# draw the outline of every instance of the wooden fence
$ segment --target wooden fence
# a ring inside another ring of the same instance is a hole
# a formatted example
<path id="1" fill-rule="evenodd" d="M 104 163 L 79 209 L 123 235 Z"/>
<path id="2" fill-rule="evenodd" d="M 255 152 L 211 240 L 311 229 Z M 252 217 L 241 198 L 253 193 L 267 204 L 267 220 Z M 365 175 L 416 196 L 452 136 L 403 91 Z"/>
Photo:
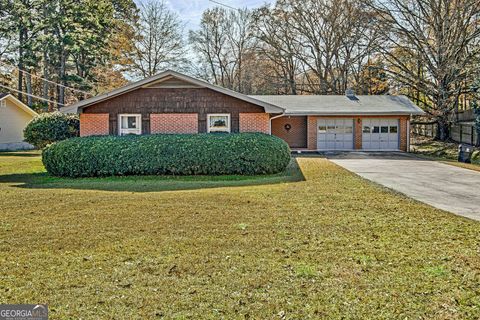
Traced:
<path id="1" fill-rule="evenodd" d="M 474 110 L 472 109 L 467 109 L 469 110 L 459 111 L 456 115 L 456 121 L 461 121 L 459 122 L 466 121 L 474 121 L 475 117 Z"/>
<path id="2" fill-rule="evenodd" d="M 456 124 L 451 125 L 450 130 L 450 135 L 451 139 L 460 143 L 466 143 L 474 146 L 477 141 L 478 137 L 475 128 L 473 124 L 466 124 L 458 123 Z"/>
<path id="3" fill-rule="evenodd" d="M 479 138 L 477 134 L 473 123 L 458 123 L 450 125 L 450 138 L 454 141 L 460 143 L 464 143 L 472 145 L 475 145 Z M 429 137 L 435 137 L 437 128 L 437 123 L 419 123 L 411 122 L 411 128 L 413 133 L 416 134 Z"/>
<path id="4" fill-rule="evenodd" d="M 416 134 L 428 137 L 435 137 L 437 129 L 437 124 L 435 123 L 420 123 L 412 122 L 411 125 L 411 131 L 415 134 Z"/>

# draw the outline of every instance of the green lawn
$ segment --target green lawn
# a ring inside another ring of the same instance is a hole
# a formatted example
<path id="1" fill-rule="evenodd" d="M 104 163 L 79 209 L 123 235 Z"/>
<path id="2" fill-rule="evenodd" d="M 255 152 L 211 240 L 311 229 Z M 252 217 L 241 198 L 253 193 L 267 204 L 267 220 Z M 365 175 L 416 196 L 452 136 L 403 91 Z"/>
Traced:
<path id="1" fill-rule="evenodd" d="M 437 141 L 431 138 L 415 135 L 412 138 L 411 150 L 417 155 L 431 159 L 441 161 L 448 164 L 477 171 L 480 171 L 480 150 L 477 148 L 472 155 L 472 164 L 461 163 L 457 162 L 458 154 L 458 147 L 459 143 Z"/>
<path id="2" fill-rule="evenodd" d="M 284 174 L 264 177 L 174 177 L 136 177 L 71 180 L 50 177 L 44 173 L 39 157 L 34 153 L 0 154 L 0 303 L 49 303 L 51 319 L 122 319 L 145 318 L 190 319 L 319 319 L 476 319 L 480 318 L 480 223 L 452 215 L 404 197 L 366 181 L 321 158 L 309 157 L 296 159 Z"/>

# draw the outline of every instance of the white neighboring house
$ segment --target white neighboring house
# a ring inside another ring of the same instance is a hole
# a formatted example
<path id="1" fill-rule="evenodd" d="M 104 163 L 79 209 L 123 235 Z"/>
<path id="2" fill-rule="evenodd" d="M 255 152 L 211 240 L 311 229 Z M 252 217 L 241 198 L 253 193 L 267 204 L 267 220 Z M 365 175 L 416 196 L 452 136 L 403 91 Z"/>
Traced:
<path id="1" fill-rule="evenodd" d="M 0 93 L 0 150 L 25 150 L 35 148 L 30 144 L 24 142 L 23 130 L 31 119 L 38 115 L 38 114 L 12 95 L 7 93 Z"/>

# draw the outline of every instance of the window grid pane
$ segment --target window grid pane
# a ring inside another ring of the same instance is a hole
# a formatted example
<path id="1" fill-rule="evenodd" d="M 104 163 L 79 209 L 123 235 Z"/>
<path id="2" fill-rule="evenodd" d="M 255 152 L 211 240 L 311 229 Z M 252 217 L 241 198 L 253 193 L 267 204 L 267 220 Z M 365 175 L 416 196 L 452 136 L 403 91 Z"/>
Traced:
<path id="1" fill-rule="evenodd" d="M 140 135 L 142 133 L 141 130 L 141 115 L 130 115 L 124 114 L 126 115 L 120 115 L 119 118 L 120 126 L 119 131 L 119 135 L 123 135 L 134 134 Z"/>
<path id="2" fill-rule="evenodd" d="M 208 118 L 208 131 L 211 132 L 230 132 L 230 119 L 229 115 L 209 115 Z"/>

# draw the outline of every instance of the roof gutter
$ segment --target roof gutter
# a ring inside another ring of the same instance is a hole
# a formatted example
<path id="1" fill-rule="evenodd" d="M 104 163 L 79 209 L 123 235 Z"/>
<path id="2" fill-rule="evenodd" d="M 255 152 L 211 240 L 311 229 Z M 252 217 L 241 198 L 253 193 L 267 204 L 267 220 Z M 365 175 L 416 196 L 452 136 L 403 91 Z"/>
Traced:
<path id="1" fill-rule="evenodd" d="M 325 112 L 321 113 L 317 112 L 285 112 L 284 115 L 289 116 L 315 116 L 319 117 L 326 116 L 324 117 L 339 116 L 380 116 L 384 115 L 393 116 L 403 116 L 418 115 L 422 115 L 423 113 L 400 112 Z"/>
<path id="2" fill-rule="evenodd" d="M 285 113 L 283 113 L 281 114 L 270 118 L 269 125 L 269 133 L 271 136 L 272 132 L 272 120 L 285 116 Z"/>

